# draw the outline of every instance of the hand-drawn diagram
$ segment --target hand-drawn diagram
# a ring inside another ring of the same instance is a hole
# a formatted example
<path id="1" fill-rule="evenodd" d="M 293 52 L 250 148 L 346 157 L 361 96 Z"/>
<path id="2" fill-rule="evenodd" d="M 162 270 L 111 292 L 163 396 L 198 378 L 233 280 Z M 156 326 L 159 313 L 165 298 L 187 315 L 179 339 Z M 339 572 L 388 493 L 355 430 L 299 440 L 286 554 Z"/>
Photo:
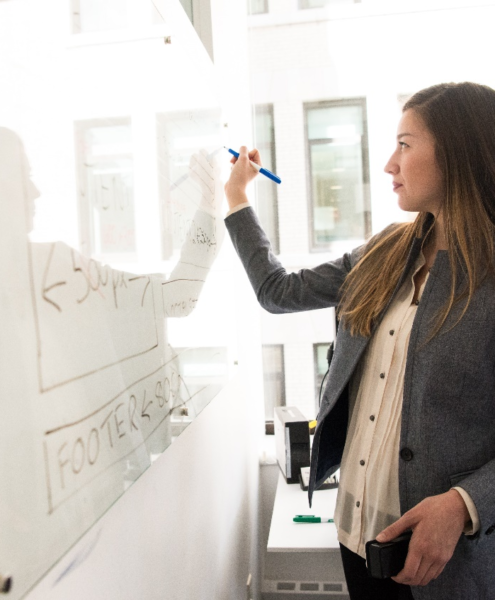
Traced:
<path id="1" fill-rule="evenodd" d="M 47 480 L 48 512 L 52 513 L 62 503 L 123 459 L 131 455 L 151 437 L 170 416 L 173 409 L 180 401 L 181 380 L 173 356 L 168 363 L 130 385 L 91 413 L 73 422 L 66 423 L 44 433 L 44 451 Z M 164 433 L 159 448 L 170 442 L 169 435 Z"/>
<path id="2" fill-rule="evenodd" d="M 218 387 L 209 382 L 198 390 L 188 389 L 187 378 L 180 366 L 180 356 L 170 346 L 167 353 L 168 357 L 166 364 L 133 383 L 95 410 L 81 418 L 44 432 L 44 453 L 47 481 L 48 512 L 52 513 L 64 502 L 111 468 L 141 449 L 146 462 L 148 451 L 154 447 L 159 452 L 171 442 L 170 420 L 175 410 L 190 415 L 191 409 L 200 412 L 194 405 L 195 397 L 201 394 L 203 405 L 218 392 Z M 141 473 L 135 468 L 126 481 L 131 482 Z M 156 444 L 149 444 L 151 436 L 158 436 Z M 148 443 L 149 447 L 143 448 Z"/>
<path id="3" fill-rule="evenodd" d="M 196 210 L 184 235 L 179 259 L 168 280 L 162 275 L 132 275 L 84 257 L 63 243 L 29 244 L 32 294 L 38 341 L 40 392 L 45 393 L 108 370 L 109 376 L 103 380 L 103 392 L 88 380 L 85 395 L 93 394 L 92 398 L 81 398 L 78 390 L 72 388 L 70 401 L 75 407 L 76 418 L 61 421 L 44 431 L 43 448 L 46 473 L 48 512 L 52 513 L 62 504 L 126 458 L 139 461 L 139 448 L 145 458 L 143 467 L 134 468 L 134 478 L 147 466 L 148 440 L 157 435 L 156 449 L 161 452 L 171 441 L 170 416 L 180 407 L 187 414 L 194 396 L 211 397 L 215 386 L 208 392 L 209 384 L 191 394 L 180 367 L 180 358 L 166 342 L 165 318 L 187 316 L 195 308 L 209 269 L 219 249 L 214 193 L 217 174 L 205 150 L 191 156 L 191 179 L 197 181 L 200 172 L 199 195 L 196 199 Z M 138 369 L 138 378 L 129 382 L 122 372 L 126 363 L 153 352 Z M 118 392 L 105 396 L 105 389 L 114 390 L 105 380 L 116 377 L 112 367 L 117 368 L 122 385 Z M 78 403 L 92 407 L 86 414 L 77 409 Z"/>
<path id="4" fill-rule="evenodd" d="M 92 259 L 87 259 L 65 244 L 59 243 L 29 245 L 32 269 L 31 276 L 32 293 L 34 300 L 38 351 L 40 391 L 44 392 L 156 348 L 158 341 L 154 294 L 150 276 L 134 275 L 115 270 Z"/>

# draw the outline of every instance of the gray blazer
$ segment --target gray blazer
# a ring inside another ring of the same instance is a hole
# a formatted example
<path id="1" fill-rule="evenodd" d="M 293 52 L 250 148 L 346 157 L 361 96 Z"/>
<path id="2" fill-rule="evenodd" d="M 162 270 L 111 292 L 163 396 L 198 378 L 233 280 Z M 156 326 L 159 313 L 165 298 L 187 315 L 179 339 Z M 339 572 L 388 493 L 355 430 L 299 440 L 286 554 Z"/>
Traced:
<path id="1" fill-rule="evenodd" d="M 399 486 L 401 515 L 427 497 L 443 493 L 456 484 L 467 491 L 477 507 L 481 525 L 475 536 L 461 536 L 453 556 L 440 576 L 426 586 L 412 588 L 416 600 L 495 600 L 495 508 L 495 282 L 488 280 L 477 290 L 466 314 L 454 329 L 447 331 L 460 314 L 460 308 L 454 307 L 439 335 L 427 342 L 432 321 L 449 296 L 451 273 L 447 251 L 440 251 L 431 270 L 414 320 L 409 343 L 404 384 L 399 467 Z M 226 217 L 227 228 L 260 303 L 268 311 L 274 313 L 294 312 L 336 306 L 339 302 L 341 284 L 362 255 L 363 247 L 337 260 L 295 273 L 287 273 L 275 256 L 252 208 L 247 208 Z M 369 341 L 367 337 L 351 336 L 344 326 L 340 326 L 334 354 L 324 393 L 312 450 L 309 498 L 325 478 L 339 467 L 345 441 L 348 416 L 348 383 Z M 412 245 L 400 280 L 389 304 L 411 270 L 421 248 L 422 238 L 417 238 Z"/>

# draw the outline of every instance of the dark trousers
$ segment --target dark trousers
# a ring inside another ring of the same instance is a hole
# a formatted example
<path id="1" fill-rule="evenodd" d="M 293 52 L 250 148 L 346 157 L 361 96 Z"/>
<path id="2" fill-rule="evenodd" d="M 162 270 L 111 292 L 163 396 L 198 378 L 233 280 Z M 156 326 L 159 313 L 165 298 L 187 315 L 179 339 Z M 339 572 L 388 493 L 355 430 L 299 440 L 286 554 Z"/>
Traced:
<path id="1" fill-rule="evenodd" d="M 351 600 L 414 600 L 412 595 L 410 586 L 399 584 L 391 579 L 377 579 L 369 576 L 367 570 L 365 560 L 357 554 L 340 544 L 341 556 L 348 589 Z"/>

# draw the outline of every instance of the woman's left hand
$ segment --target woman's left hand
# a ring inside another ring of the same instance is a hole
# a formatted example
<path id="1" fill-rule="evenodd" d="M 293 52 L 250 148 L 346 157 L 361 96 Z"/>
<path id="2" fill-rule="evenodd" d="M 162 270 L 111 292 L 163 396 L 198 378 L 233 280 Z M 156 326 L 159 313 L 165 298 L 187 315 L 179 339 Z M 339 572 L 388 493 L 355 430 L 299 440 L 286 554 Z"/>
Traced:
<path id="1" fill-rule="evenodd" d="M 409 529 L 413 531 L 404 568 L 392 579 L 398 583 L 413 586 L 425 586 L 432 580 L 438 577 L 453 554 L 456 546 L 465 526 L 470 520 L 469 512 L 461 495 L 455 490 L 450 490 L 443 494 L 426 498 L 412 509 L 407 512 L 397 521 L 382 531 L 377 537 L 377 541 L 382 542 L 390 541 Z"/>

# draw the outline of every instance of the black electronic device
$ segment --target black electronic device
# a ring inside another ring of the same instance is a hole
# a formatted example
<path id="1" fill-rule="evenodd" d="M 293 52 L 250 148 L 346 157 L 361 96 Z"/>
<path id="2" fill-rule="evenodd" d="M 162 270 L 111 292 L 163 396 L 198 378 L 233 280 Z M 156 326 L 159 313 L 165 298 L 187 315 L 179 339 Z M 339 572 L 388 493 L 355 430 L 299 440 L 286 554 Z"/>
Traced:
<path id="1" fill-rule="evenodd" d="M 412 532 L 407 532 L 388 542 L 381 543 L 376 540 L 371 540 L 366 543 L 366 561 L 369 574 L 373 577 L 381 579 L 388 578 L 396 575 L 401 571 L 404 566 L 407 555 Z"/>
<path id="2" fill-rule="evenodd" d="M 277 461 L 287 483 L 299 483 L 300 468 L 310 466 L 310 444 L 309 425 L 308 421 L 296 407 L 276 407 L 274 413 L 274 423 L 276 450 Z"/>

